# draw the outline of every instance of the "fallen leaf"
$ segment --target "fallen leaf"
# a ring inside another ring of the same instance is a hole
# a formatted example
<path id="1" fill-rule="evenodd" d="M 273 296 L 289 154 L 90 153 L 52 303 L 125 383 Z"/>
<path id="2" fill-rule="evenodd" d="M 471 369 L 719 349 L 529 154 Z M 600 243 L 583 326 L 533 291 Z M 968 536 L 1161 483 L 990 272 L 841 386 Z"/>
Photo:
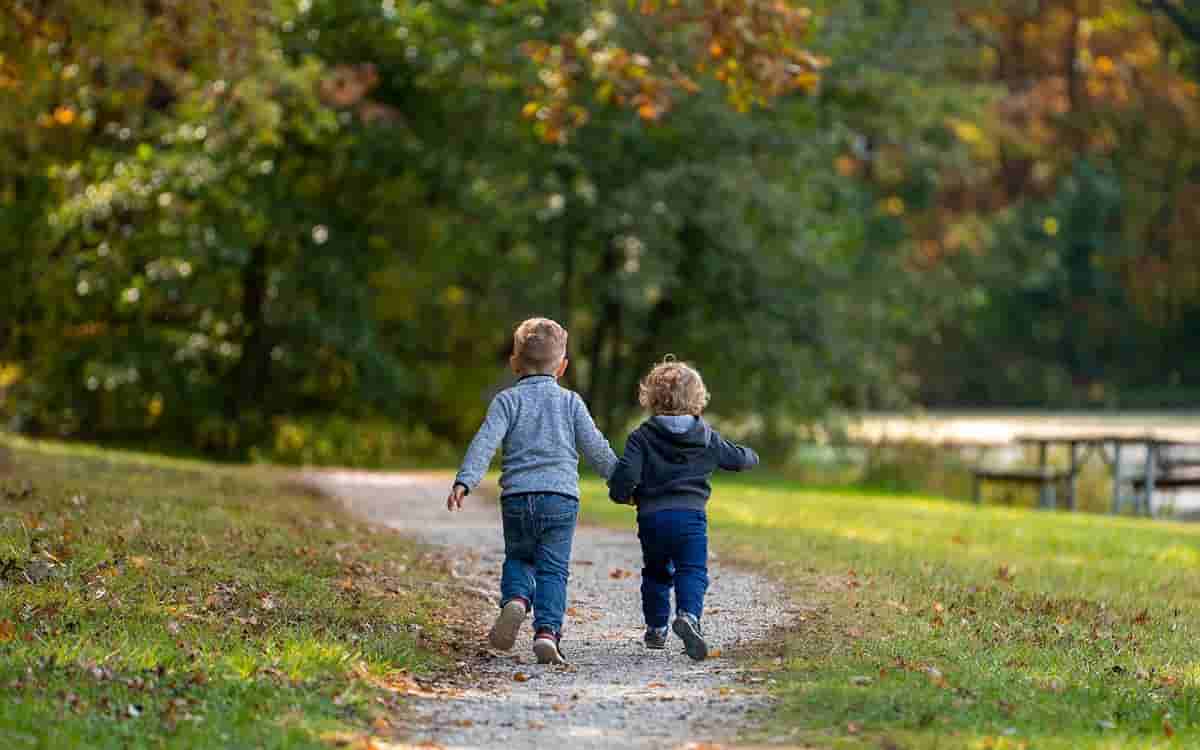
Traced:
<path id="1" fill-rule="evenodd" d="M 650 688 L 664 688 L 668 686 L 665 683 L 657 681 L 649 683 L 647 687 Z"/>
<path id="2" fill-rule="evenodd" d="M 464 718 L 454 721 L 455 725 L 465 728 L 473 726 L 475 722 L 473 720 Z"/>
<path id="3" fill-rule="evenodd" d="M 531 720 L 528 724 L 529 728 L 534 729 L 541 729 L 545 728 L 545 723 L 540 721 L 535 720 Z"/>
<path id="4" fill-rule="evenodd" d="M 563 712 L 567 711 L 570 707 L 566 704 L 560 703 L 556 703 L 551 705 L 551 709 L 557 712 Z"/>
<path id="5" fill-rule="evenodd" d="M 128 561 L 134 568 L 141 569 L 145 568 L 148 562 L 148 558 L 143 556 L 129 556 Z"/>
<path id="6" fill-rule="evenodd" d="M 1167 738 L 1173 738 L 1175 735 L 1175 731 L 1173 726 L 1168 719 L 1164 717 L 1162 724 L 1162 726 L 1164 733 Z"/>
<path id="7" fill-rule="evenodd" d="M 860 733 L 862 728 L 860 724 L 856 722 L 848 722 L 846 726 L 846 730 L 848 734 L 854 735 Z"/>
<path id="8" fill-rule="evenodd" d="M 6 619 L 1 621 L 0 622 L 0 643 L 6 642 L 12 640 L 15 636 L 16 629 L 15 624 L 10 620 Z"/>
<path id="9" fill-rule="evenodd" d="M 523 672 L 518 672 L 514 674 L 512 679 L 516 682 L 523 683 L 529 681 L 530 677 L 529 675 Z"/>
<path id="10" fill-rule="evenodd" d="M 627 570 L 620 568 L 615 568 L 610 571 L 609 576 L 612 579 L 622 579 L 631 577 L 633 573 Z"/>
<path id="11" fill-rule="evenodd" d="M 574 617 L 574 616 L 578 616 L 579 613 L 575 607 L 569 607 L 566 611 L 566 615 Z"/>
<path id="12" fill-rule="evenodd" d="M 1148 623 L 1150 619 L 1149 616 L 1148 609 L 1143 609 L 1133 620 L 1134 623 L 1140 625 L 1144 625 Z"/>
<path id="13" fill-rule="evenodd" d="M 589 566 L 594 565 L 594 562 L 589 560 L 584 560 L 580 559 L 573 562 L 577 565 Z"/>
<path id="14" fill-rule="evenodd" d="M 720 649 L 714 649 L 709 652 L 708 658 L 716 658 L 721 657 L 722 653 Z"/>
<path id="15" fill-rule="evenodd" d="M 1007 564 L 1001 564 L 997 570 L 996 575 L 997 580 L 1004 582 L 1012 582 L 1014 578 L 1013 572 Z"/>

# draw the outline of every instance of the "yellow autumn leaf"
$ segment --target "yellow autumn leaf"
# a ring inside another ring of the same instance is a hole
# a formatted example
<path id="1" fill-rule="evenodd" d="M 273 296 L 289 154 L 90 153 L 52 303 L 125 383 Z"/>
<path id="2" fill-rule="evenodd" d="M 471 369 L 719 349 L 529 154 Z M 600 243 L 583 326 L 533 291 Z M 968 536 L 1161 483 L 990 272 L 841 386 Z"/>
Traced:
<path id="1" fill-rule="evenodd" d="M 811 93 L 815 91 L 821 77 L 813 71 L 804 71 L 793 77 L 792 82 L 795 87 L 803 91 Z"/>

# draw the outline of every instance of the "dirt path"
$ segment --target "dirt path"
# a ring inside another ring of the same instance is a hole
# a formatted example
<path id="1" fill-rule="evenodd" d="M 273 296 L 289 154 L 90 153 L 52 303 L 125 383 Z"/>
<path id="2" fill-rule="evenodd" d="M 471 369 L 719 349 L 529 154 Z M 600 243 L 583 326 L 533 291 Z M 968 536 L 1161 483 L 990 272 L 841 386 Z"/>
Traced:
<path id="1" fill-rule="evenodd" d="M 416 708 L 424 727 L 417 738 L 449 748 L 671 748 L 692 742 L 729 740 L 748 720 L 749 714 L 768 705 L 760 676 L 749 675 L 721 655 L 697 664 L 686 657 L 674 636 L 667 652 L 647 652 L 641 644 L 640 551 L 631 519 L 631 530 L 622 533 L 580 526 L 575 539 L 563 645 L 569 667 L 537 666 L 530 649 L 532 634 L 527 620 L 515 650 L 504 655 L 486 650 L 486 630 L 479 633 L 479 657 L 471 667 L 479 682 L 454 699 L 417 700 Z M 464 512 L 450 515 L 443 507 L 449 476 L 345 473 L 315 474 L 312 481 L 365 519 L 409 532 L 422 540 L 456 549 L 462 562 L 453 573 L 467 589 L 497 595 L 503 546 L 498 509 L 493 500 L 472 495 Z M 785 617 L 786 602 L 781 592 L 763 578 L 712 561 L 705 624 L 711 647 L 724 653 L 762 638 Z M 483 598 L 473 598 L 489 621 L 495 611 Z M 513 679 L 518 672 L 528 677 L 525 682 Z"/>

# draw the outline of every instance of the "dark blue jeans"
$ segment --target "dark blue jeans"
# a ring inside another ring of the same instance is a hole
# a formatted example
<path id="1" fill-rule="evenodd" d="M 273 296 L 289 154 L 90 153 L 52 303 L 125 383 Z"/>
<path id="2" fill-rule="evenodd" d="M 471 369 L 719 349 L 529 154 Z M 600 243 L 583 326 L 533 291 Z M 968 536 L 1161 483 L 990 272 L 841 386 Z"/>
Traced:
<path id="1" fill-rule="evenodd" d="M 572 544 L 579 504 L 576 499 L 555 493 L 515 495 L 501 498 L 505 553 L 501 582 L 501 606 L 519 596 L 532 604 L 535 629 L 547 627 L 561 633 L 566 605 L 566 593 Z"/>
<path id="2" fill-rule="evenodd" d="M 644 562 L 641 591 L 644 616 L 649 627 L 666 627 L 671 614 L 671 589 L 675 591 L 676 610 L 690 613 L 698 619 L 702 616 L 704 598 L 709 582 L 707 570 L 707 515 L 701 510 L 667 509 L 638 516 L 638 535 L 642 547 Z"/>

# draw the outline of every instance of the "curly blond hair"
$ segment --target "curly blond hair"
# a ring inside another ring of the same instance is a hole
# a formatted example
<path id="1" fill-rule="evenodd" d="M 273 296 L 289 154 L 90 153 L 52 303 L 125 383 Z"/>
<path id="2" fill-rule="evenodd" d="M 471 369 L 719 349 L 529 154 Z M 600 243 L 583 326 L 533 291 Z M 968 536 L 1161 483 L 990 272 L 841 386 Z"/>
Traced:
<path id="1" fill-rule="evenodd" d="M 639 386 L 639 404 L 655 415 L 700 415 L 709 402 L 709 394 L 701 376 L 698 371 L 686 363 L 675 360 L 673 355 L 668 355 L 662 362 L 654 366 L 641 382 Z"/>
<path id="2" fill-rule="evenodd" d="M 536 374 L 553 373 L 565 357 L 568 338 L 568 332 L 556 321 L 546 318 L 531 318 L 520 323 L 514 332 L 513 343 L 513 362 L 524 374 Z"/>

